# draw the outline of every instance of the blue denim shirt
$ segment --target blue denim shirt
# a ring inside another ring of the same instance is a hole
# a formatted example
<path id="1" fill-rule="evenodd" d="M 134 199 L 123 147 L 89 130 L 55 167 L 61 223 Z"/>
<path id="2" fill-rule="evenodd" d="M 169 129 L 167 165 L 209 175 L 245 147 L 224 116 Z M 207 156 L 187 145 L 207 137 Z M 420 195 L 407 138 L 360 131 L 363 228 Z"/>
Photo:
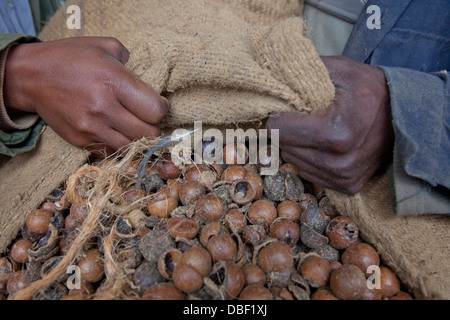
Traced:
<path id="1" fill-rule="evenodd" d="M 449 92 L 450 84 L 448 72 L 450 65 L 450 0 L 395 0 L 369 0 L 354 28 L 344 51 L 344 55 L 361 62 L 380 67 L 384 70 L 389 85 L 395 134 L 394 161 L 388 173 L 394 208 L 399 215 L 432 213 L 439 214 L 450 214 L 450 103 Z M 381 12 L 381 29 L 368 29 L 367 20 L 374 12 L 366 10 L 369 5 L 378 5 Z"/>

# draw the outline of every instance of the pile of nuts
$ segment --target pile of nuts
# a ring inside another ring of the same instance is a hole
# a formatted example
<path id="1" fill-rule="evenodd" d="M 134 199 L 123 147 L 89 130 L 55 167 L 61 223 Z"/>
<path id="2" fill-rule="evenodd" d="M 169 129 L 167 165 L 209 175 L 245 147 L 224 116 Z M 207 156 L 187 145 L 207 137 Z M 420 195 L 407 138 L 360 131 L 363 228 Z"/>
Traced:
<path id="1" fill-rule="evenodd" d="M 127 204 L 142 203 L 140 207 L 118 217 L 110 217 L 105 211 L 101 221 L 103 232 L 93 237 L 75 263 L 80 271 L 81 286 L 70 290 L 66 284 L 70 273 L 61 275 L 60 279 L 44 291 L 35 293 L 32 299 L 53 300 L 91 299 L 107 277 L 105 273 L 103 237 L 113 231 L 117 235 L 116 250 L 116 262 L 129 276 L 129 288 L 135 292 L 136 298 L 152 300 L 207 300 L 230 299 L 255 300 L 350 300 L 413 299 L 402 287 L 398 278 L 387 266 L 381 265 L 379 256 L 374 248 L 361 240 L 358 227 L 353 221 L 339 214 L 322 188 L 302 179 L 297 168 L 288 163 L 282 163 L 276 175 L 260 176 L 260 167 L 267 164 L 224 165 L 211 164 L 175 166 L 168 153 L 153 158 L 141 188 L 136 188 L 137 162 L 131 163 L 121 182 L 123 189 L 120 201 Z M 81 206 L 63 190 L 55 190 L 40 207 L 29 215 L 19 237 L 14 241 L 5 255 L 0 258 L 0 300 L 5 299 L 45 276 L 61 261 L 90 212 L 88 206 Z M 373 274 L 368 272 L 368 266 L 380 266 L 380 289 L 368 290 L 367 279 Z M 236 152 L 236 144 L 225 148 L 224 156 L 229 152 Z M 101 161 L 91 165 L 102 167 Z"/>

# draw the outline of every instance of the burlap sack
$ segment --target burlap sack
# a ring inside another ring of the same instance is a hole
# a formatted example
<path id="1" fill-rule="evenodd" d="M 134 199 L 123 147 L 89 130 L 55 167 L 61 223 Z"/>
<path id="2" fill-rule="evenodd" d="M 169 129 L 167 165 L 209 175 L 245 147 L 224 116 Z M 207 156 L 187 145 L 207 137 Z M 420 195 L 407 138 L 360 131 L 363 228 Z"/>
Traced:
<path id="1" fill-rule="evenodd" d="M 117 38 L 132 52 L 127 68 L 170 100 L 171 108 L 165 120 L 164 126 L 173 127 L 192 123 L 200 118 L 205 124 L 218 125 L 248 122 L 262 119 L 276 111 L 311 111 L 328 106 L 334 99 L 334 88 L 320 59 L 311 42 L 303 36 L 304 30 L 303 20 L 297 16 L 301 10 L 299 0 L 279 1 L 231 1 L 184 1 L 180 0 L 160 1 L 140 1 L 126 2 L 115 0 L 99 1 L 70 1 L 68 5 L 76 4 L 82 7 L 83 16 L 82 31 L 70 30 L 66 27 L 67 14 L 64 8 L 39 37 L 45 40 L 53 40 L 77 35 L 90 36 L 112 36 Z"/>
<path id="2" fill-rule="evenodd" d="M 303 37 L 304 27 L 298 16 L 302 9 L 297 1 L 248 0 L 196 1 L 91 1 L 71 0 L 66 6 L 77 4 L 82 10 L 82 30 L 68 30 L 66 26 L 66 8 L 62 9 L 41 34 L 43 41 L 75 36 L 101 35 L 117 37 L 130 49 L 131 57 L 128 68 L 170 99 L 172 108 L 165 123 L 168 128 L 203 120 L 207 124 L 231 124 L 263 119 L 272 111 L 313 111 L 327 106 L 334 96 L 334 89 L 322 64 L 310 42 Z M 329 190 L 330 197 L 341 212 L 355 220 L 361 230 L 362 237 L 376 247 L 385 262 L 394 269 L 416 298 L 433 299 L 450 299 L 449 261 L 450 253 L 448 242 L 450 220 L 445 217 L 428 216 L 396 217 L 391 206 L 386 177 L 382 176 L 372 180 L 360 194 L 351 197 Z M 2 205 L 0 229 L 10 229 L 7 239 L 1 234 L 0 252 L 19 229 L 30 210 L 38 205 L 37 198 L 42 199 L 48 191 L 50 185 L 57 186 L 84 161 L 86 155 L 60 141 L 51 130 L 47 130 L 42 141 L 42 147 L 51 139 L 64 150 L 66 158 L 62 159 L 60 151 L 39 151 L 24 157 L 33 159 L 32 170 L 23 170 L 21 164 L 10 164 L 2 173 Z M 3 178 L 4 172 L 10 172 L 8 183 L 14 186 L 9 193 Z M 6 205 L 13 194 L 19 194 L 18 199 Z M 59 174 L 51 174 L 60 167 L 66 168 Z M 29 176 L 39 176 L 41 181 Z M 40 192 L 35 196 L 32 189 Z M 29 197 L 36 200 L 25 201 Z M 41 189 L 38 184 L 47 186 Z"/>

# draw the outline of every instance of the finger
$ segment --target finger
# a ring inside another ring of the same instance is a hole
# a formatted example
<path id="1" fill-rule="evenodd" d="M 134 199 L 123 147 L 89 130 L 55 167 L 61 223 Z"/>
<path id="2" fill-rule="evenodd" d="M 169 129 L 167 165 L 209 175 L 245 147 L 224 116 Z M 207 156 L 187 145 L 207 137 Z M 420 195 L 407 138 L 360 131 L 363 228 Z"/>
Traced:
<path id="1" fill-rule="evenodd" d="M 314 183 L 326 188 L 334 189 L 337 187 L 335 183 L 333 183 L 331 179 L 327 176 L 320 170 L 308 163 L 298 158 L 291 154 L 286 152 L 282 152 L 281 156 L 282 156 L 283 160 L 296 166 L 298 169 L 301 177 L 309 182 Z"/>
<path id="2" fill-rule="evenodd" d="M 128 145 L 132 142 L 132 140 L 126 137 L 126 136 L 112 128 L 104 127 L 106 128 L 98 128 L 97 131 L 96 135 L 95 140 L 102 144 L 106 145 L 114 150 L 118 150 Z"/>
<path id="3" fill-rule="evenodd" d="M 160 130 L 157 126 L 149 124 L 141 120 L 128 110 L 118 103 L 117 103 L 110 114 L 111 115 L 108 121 L 110 126 L 131 140 L 138 140 L 144 137 L 149 138 L 154 138 L 160 136 Z"/>
<path id="4" fill-rule="evenodd" d="M 279 130 L 280 145 L 287 145 L 299 147 L 313 148 L 318 146 L 323 139 L 323 131 L 326 124 L 326 113 L 320 111 L 310 115 L 297 112 L 280 113 L 269 118 L 266 125 L 266 126 L 270 133 L 273 130 Z"/>
<path id="5" fill-rule="evenodd" d="M 115 93 L 117 98 L 122 105 L 137 117 L 146 123 L 156 125 L 160 123 L 168 112 L 169 106 L 168 100 L 159 95 L 156 91 L 141 80 L 131 75 L 124 69 L 119 81 L 115 87 Z"/>

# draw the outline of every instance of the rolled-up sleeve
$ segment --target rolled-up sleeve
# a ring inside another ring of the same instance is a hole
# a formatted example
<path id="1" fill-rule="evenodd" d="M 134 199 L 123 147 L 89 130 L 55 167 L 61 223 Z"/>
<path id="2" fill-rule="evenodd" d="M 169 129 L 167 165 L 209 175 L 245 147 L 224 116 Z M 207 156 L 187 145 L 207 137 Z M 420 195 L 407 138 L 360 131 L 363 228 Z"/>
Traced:
<path id="1" fill-rule="evenodd" d="M 38 42 L 39 40 L 33 36 L 21 34 L 6 34 L 2 33 L 0 36 L 0 154 L 12 157 L 18 154 L 30 151 L 36 144 L 43 127 L 44 123 L 37 114 L 12 114 L 8 113 L 4 100 L 3 83 L 7 56 L 11 47 L 17 44 L 29 42 Z"/>
<path id="2" fill-rule="evenodd" d="M 389 172 L 389 178 L 393 204 L 397 214 L 402 215 L 425 214 L 450 214 L 450 133 L 449 129 L 450 119 L 449 76 L 446 71 L 434 73 L 425 73 L 409 69 L 383 67 L 390 90 L 393 121 L 395 134 L 394 160 Z"/>

